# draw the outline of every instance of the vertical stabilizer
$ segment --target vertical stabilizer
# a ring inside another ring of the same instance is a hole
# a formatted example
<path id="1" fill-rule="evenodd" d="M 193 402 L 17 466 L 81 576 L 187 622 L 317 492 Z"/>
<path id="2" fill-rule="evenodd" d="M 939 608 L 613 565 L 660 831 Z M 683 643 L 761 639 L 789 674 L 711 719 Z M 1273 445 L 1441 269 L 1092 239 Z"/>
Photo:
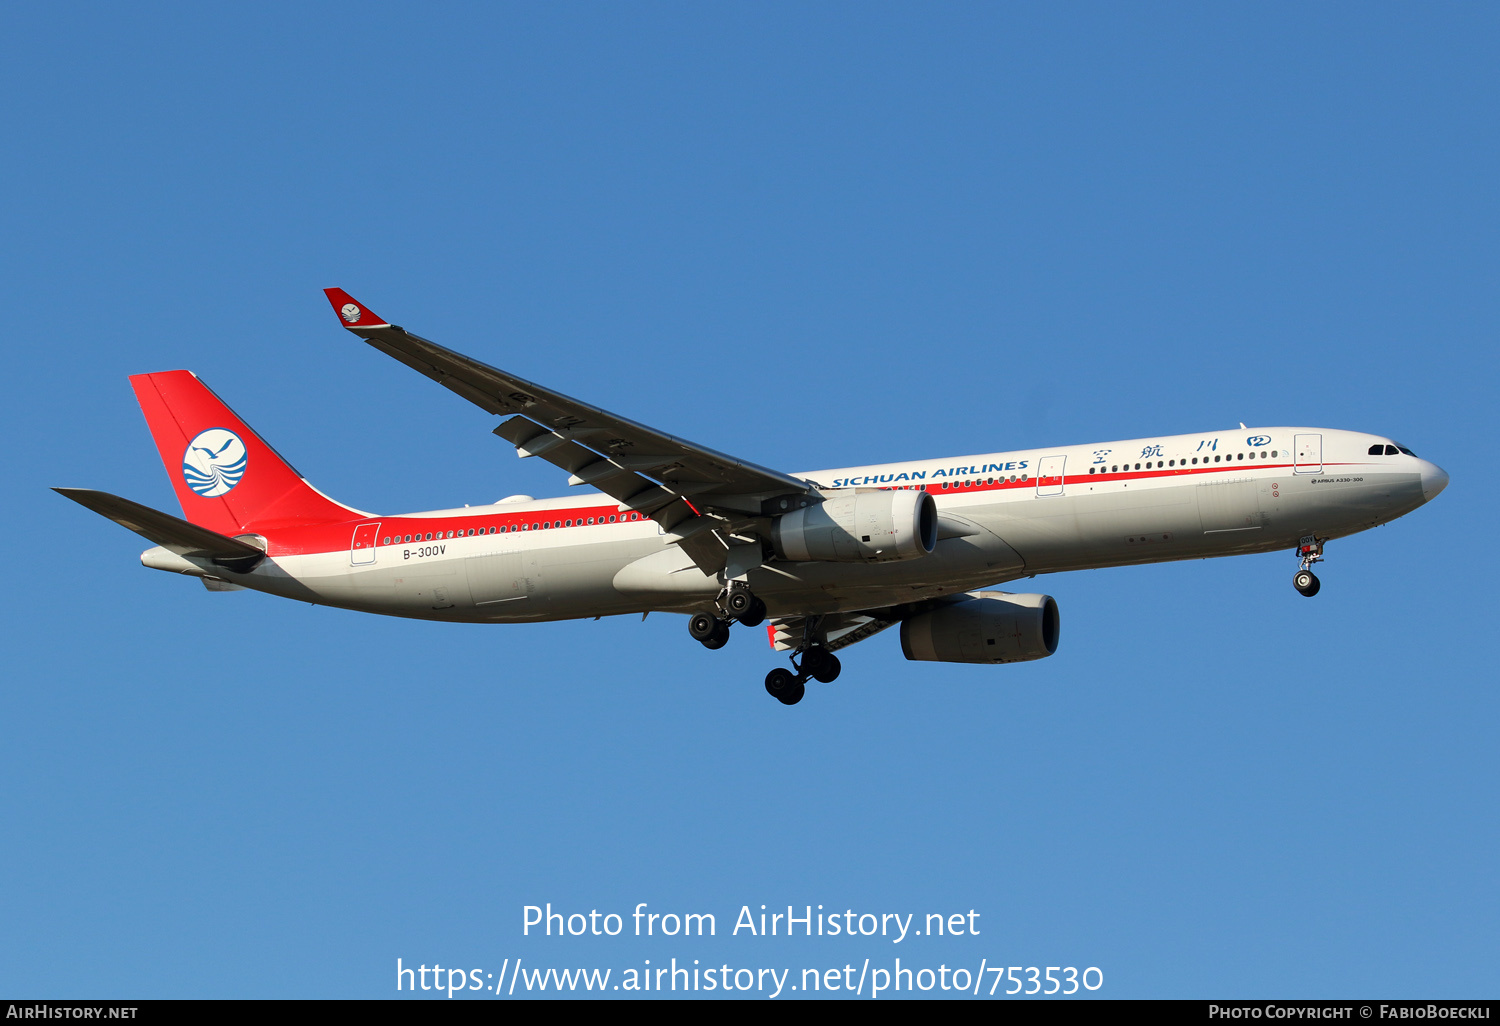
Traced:
<path id="1" fill-rule="evenodd" d="M 225 535 L 362 518 L 363 514 L 333 501 L 311 486 L 190 371 L 178 370 L 134 376 L 130 379 L 187 521 Z"/>

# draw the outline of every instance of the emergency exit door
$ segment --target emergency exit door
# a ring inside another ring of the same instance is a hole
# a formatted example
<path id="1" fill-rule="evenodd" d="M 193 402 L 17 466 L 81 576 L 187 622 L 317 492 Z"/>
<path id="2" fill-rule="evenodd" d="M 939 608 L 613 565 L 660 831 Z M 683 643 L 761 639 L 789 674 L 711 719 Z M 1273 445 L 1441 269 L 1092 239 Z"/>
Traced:
<path id="1" fill-rule="evenodd" d="M 1320 433 L 1296 434 L 1294 440 L 1295 461 L 1294 474 L 1317 474 L 1323 472 L 1323 459 L 1321 445 L 1322 437 Z"/>
<path id="2" fill-rule="evenodd" d="M 1064 490 L 1064 481 L 1065 455 L 1054 455 L 1041 458 L 1037 474 L 1037 496 L 1063 495 Z"/>
<path id="3" fill-rule="evenodd" d="M 375 563 L 376 557 L 376 544 L 380 522 L 360 524 L 355 528 L 351 543 L 350 557 L 351 565 L 362 565 Z"/>

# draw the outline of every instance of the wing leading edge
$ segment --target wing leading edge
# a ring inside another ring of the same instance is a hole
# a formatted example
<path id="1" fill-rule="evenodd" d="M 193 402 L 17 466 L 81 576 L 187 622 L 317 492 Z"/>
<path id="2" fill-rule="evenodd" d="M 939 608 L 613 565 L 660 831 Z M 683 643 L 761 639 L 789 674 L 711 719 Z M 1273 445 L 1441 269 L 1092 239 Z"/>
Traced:
<path id="1" fill-rule="evenodd" d="M 571 484 L 587 484 L 619 501 L 622 510 L 636 511 L 658 522 L 706 573 L 724 570 L 735 533 L 753 530 L 758 519 L 808 501 L 813 484 L 653 429 L 469 358 L 384 321 L 341 289 L 331 288 L 324 291 L 345 327 L 375 348 L 423 374 L 490 413 L 508 417 L 493 432 L 515 446 L 520 457 L 536 456 L 569 472 Z"/>

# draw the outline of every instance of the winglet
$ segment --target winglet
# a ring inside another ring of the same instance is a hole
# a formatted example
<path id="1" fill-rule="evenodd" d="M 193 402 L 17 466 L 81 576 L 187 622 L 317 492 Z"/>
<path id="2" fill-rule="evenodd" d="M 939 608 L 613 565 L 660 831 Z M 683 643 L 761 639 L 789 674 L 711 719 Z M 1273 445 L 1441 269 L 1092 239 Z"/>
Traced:
<path id="1" fill-rule="evenodd" d="M 356 301 L 344 290 L 337 288 L 328 288 L 324 291 L 333 308 L 345 326 L 350 329 L 386 327 L 388 323 L 380 318 L 366 307 Z"/>

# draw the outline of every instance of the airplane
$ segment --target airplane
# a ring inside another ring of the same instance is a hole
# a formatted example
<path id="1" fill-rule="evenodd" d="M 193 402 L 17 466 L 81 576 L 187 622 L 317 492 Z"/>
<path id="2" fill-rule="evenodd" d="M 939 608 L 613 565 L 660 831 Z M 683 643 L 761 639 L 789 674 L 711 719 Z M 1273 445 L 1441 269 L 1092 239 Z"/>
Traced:
<path id="1" fill-rule="evenodd" d="M 1047 658 L 1058 648 L 1060 617 L 1052 596 L 991 590 L 1037 574 L 1292 549 L 1300 561 L 1293 584 L 1304 597 L 1317 594 L 1325 542 L 1384 524 L 1432 500 L 1449 483 L 1446 472 L 1386 436 L 1309 427 L 1247 428 L 793 473 L 763 467 L 648 427 L 461 355 L 385 321 L 339 288 L 324 291 L 346 330 L 502 420 L 492 431 L 524 457 L 536 457 L 565 471 L 579 494 L 549 500 L 514 494 L 489 505 L 380 516 L 343 505 L 315 489 L 189 370 L 132 375 L 131 382 L 182 508 L 182 518 L 95 489 L 54 490 L 154 542 L 140 557 L 146 567 L 199 578 L 210 591 L 250 590 L 358 611 L 439 621 L 517 623 L 657 612 L 687 613 L 690 636 L 711 650 L 726 645 L 732 624 L 766 627 L 772 649 L 789 653 L 791 667 L 770 670 L 764 687 L 784 705 L 800 702 L 809 680 L 830 683 L 841 674 L 836 652 L 897 624 L 907 660 L 999 664 Z"/>

